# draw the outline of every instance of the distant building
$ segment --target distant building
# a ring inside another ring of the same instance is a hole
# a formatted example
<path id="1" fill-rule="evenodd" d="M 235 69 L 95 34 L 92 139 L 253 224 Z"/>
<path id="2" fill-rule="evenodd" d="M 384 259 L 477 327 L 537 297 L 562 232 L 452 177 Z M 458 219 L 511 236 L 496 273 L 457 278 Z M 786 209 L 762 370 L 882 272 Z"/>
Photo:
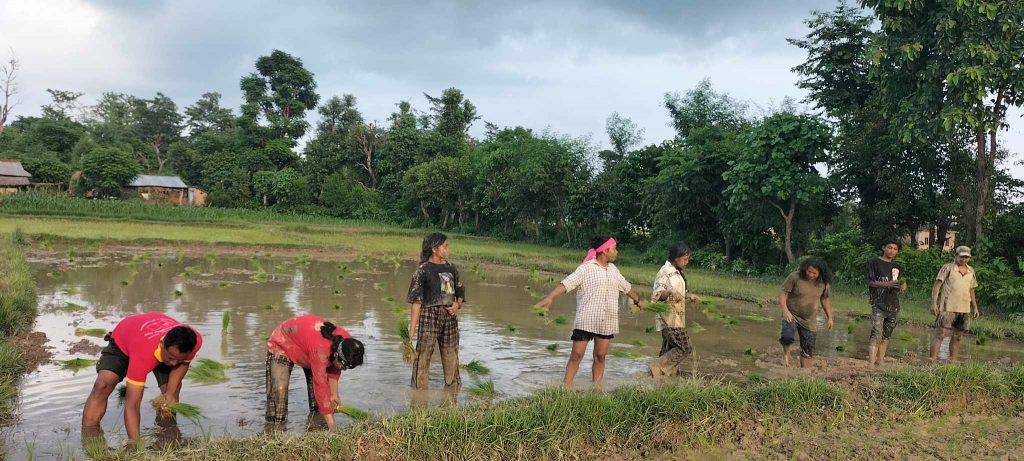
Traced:
<path id="1" fill-rule="evenodd" d="M 30 186 L 30 180 L 31 174 L 26 171 L 19 160 L 13 159 L 0 159 L 0 195 L 4 195 L 26 189 Z"/>
<path id="2" fill-rule="evenodd" d="M 182 181 L 180 177 L 172 176 L 140 175 L 126 186 L 128 189 L 135 190 L 144 200 L 149 202 L 176 205 L 181 206 L 190 204 L 190 198 L 189 187 Z"/>
<path id="3" fill-rule="evenodd" d="M 930 245 L 932 228 L 924 227 L 915 232 L 915 241 L 918 249 L 923 250 L 929 249 Z M 956 242 L 957 232 L 952 230 L 947 230 L 946 233 L 945 238 L 940 241 L 940 239 L 936 238 L 936 246 L 940 247 L 943 252 L 951 252 L 956 246 Z"/>

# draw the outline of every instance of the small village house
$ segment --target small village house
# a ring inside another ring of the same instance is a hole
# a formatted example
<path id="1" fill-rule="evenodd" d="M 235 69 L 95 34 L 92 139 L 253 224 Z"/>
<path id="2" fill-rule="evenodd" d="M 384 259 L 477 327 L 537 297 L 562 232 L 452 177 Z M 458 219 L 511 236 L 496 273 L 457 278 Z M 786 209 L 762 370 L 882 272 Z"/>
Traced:
<path id="1" fill-rule="evenodd" d="M 128 189 L 138 192 L 143 199 L 148 202 L 176 205 L 181 206 L 186 205 L 190 205 L 190 194 L 189 187 L 182 181 L 180 177 L 174 176 L 140 175 L 127 185 Z"/>
<path id="2" fill-rule="evenodd" d="M 30 180 L 31 174 L 26 171 L 19 160 L 15 159 L 0 159 L 0 196 L 26 189 L 30 186 Z"/>

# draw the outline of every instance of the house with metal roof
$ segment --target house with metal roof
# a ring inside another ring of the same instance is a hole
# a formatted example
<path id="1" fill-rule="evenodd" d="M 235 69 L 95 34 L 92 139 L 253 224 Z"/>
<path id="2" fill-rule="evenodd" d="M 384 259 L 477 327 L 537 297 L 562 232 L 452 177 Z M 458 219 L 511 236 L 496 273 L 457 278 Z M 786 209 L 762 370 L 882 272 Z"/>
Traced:
<path id="1" fill-rule="evenodd" d="M 0 195 L 11 193 L 24 189 L 30 186 L 30 182 L 31 174 L 26 171 L 19 160 L 15 159 L 0 159 Z"/>
<path id="2" fill-rule="evenodd" d="M 150 202 L 171 204 L 174 205 L 190 205 L 190 199 L 189 188 L 179 176 L 139 175 L 125 187 L 131 190 L 138 192 L 143 199 Z"/>

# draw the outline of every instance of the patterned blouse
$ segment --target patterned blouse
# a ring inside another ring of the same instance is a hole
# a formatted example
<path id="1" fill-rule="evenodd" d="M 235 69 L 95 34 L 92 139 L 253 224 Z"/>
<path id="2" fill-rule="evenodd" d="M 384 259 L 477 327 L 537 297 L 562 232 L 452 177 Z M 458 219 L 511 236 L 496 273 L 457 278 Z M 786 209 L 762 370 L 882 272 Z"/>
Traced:
<path id="1" fill-rule="evenodd" d="M 656 327 L 659 332 L 666 327 L 685 328 L 685 314 L 686 280 L 682 273 L 667 260 L 656 276 L 651 297 L 651 302 L 666 302 L 672 306 L 672 310 L 668 313 L 656 315 Z M 667 295 L 667 301 L 662 301 L 663 295 Z"/>

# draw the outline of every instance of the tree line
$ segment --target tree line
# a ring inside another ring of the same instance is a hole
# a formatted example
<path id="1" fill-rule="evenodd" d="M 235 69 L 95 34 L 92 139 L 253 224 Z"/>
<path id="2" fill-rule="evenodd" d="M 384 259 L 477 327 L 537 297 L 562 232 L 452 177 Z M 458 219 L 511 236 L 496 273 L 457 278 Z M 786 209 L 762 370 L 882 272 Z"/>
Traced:
<path id="1" fill-rule="evenodd" d="M 904 0 L 866 0 L 861 8 L 842 3 L 833 10 L 810 14 L 808 35 L 788 41 L 806 52 L 806 61 L 793 69 L 809 96 L 801 105 L 790 101 L 763 115 L 704 80 L 686 91 L 666 93 L 662 102 L 676 137 L 659 144 L 643 145 L 643 130 L 627 117 L 613 112 L 606 123 L 610 149 L 598 150 L 592 139 L 483 122 L 474 103 L 457 87 L 427 95 L 424 109 L 401 100 L 384 123 L 365 120 L 355 95 L 319 95 L 315 76 L 297 56 L 278 50 L 256 60 L 254 71 L 239 80 L 243 103 L 237 112 L 221 105 L 221 94 L 208 92 L 182 110 L 161 92 L 149 98 L 105 92 L 93 106 L 85 106 L 81 92 L 49 89 L 52 101 L 36 116 L 21 116 L 0 127 L 0 156 L 19 158 L 35 180 L 103 197 L 123 197 L 123 186 L 139 173 L 174 174 L 207 191 L 211 206 L 257 208 L 425 226 L 511 239 L 580 246 L 594 234 L 610 234 L 658 258 L 665 243 L 681 239 L 721 260 L 753 265 L 790 264 L 808 252 L 827 252 L 830 235 L 841 234 L 859 244 L 929 229 L 933 245 L 949 230 L 959 231 L 958 243 L 977 244 L 1017 268 L 1024 243 L 1016 230 L 1024 226 L 1024 209 L 1015 201 L 1023 185 L 1005 170 L 1009 153 L 998 145 L 999 133 L 1007 127 L 1006 109 L 1024 104 L 1024 3 L 999 1 L 911 2 Z M 470 136 L 470 127 L 483 123 L 483 137 Z"/>

